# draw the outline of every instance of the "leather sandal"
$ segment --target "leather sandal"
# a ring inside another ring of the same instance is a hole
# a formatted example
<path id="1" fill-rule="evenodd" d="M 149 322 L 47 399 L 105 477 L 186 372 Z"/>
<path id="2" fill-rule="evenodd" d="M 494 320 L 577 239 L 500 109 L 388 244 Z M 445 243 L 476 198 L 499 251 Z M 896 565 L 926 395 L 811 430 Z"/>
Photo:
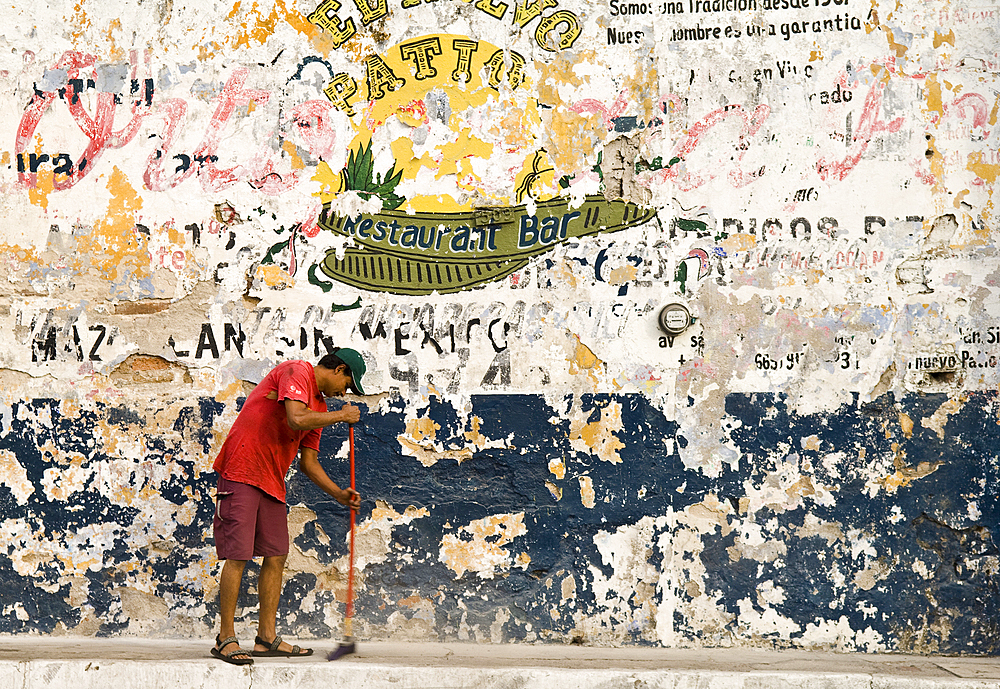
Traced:
<path id="1" fill-rule="evenodd" d="M 231 664 L 238 665 L 248 665 L 253 664 L 254 660 L 248 651 L 239 647 L 237 638 L 233 636 L 223 640 L 217 634 L 216 645 L 210 650 L 213 656 Z M 231 644 L 236 644 L 237 648 L 227 653 L 223 653 L 221 649 Z"/>
<path id="2" fill-rule="evenodd" d="M 278 649 L 282 641 L 281 636 L 276 636 L 272 642 L 268 642 L 259 636 L 255 636 L 255 645 L 267 646 L 269 650 L 263 651 L 253 650 L 252 655 L 258 657 L 305 657 L 313 654 L 313 649 L 302 649 L 299 645 L 294 645 L 290 651 L 282 651 Z"/>

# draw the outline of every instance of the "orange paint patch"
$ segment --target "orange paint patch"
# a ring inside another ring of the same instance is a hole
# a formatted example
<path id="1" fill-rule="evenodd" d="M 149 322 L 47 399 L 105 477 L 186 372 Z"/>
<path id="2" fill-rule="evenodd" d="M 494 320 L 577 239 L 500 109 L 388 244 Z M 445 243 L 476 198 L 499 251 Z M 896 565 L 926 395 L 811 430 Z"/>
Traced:
<path id="1" fill-rule="evenodd" d="M 279 19 L 283 19 L 286 23 L 292 24 L 292 17 L 305 24 L 308 24 L 299 12 L 286 10 L 283 0 L 278 0 L 266 16 L 262 12 L 258 3 L 254 1 L 249 10 L 241 14 L 242 2 L 238 0 L 228 16 L 229 24 L 239 29 L 229 44 L 232 48 L 249 47 L 265 44 L 274 33 L 278 24 Z"/>
<path id="2" fill-rule="evenodd" d="M 734 234 L 721 241 L 720 246 L 729 254 L 737 253 L 743 251 L 747 251 L 751 249 L 756 245 L 757 241 L 755 235 L 745 234 Z"/>
<path id="3" fill-rule="evenodd" d="M 292 142 L 285 140 L 282 145 L 282 149 L 289 157 L 291 165 L 293 169 L 303 169 L 306 167 L 305 163 L 299 154 L 296 146 Z"/>
<path id="4" fill-rule="evenodd" d="M 48 197 L 54 189 L 54 172 L 50 169 L 39 169 L 35 177 L 35 182 L 28 190 L 29 202 L 34 205 L 44 209 L 48 209 Z M 35 150 L 36 154 L 40 154 L 43 143 L 40 137 L 36 137 L 35 144 Z"/>
<path id="5" fill-rule="evenodd" d="M 941 84 L 938 83 L 936 74 L 930 74 L 925 81 L 924 89 L 926 106 L 928 111 L 937 113 L 942 116 L 944 115 L 944 109 Z"/>
<path id="6" fill-rule="evenodd" d="M 955 45 L 955 33 L 952 29 L 948 34 L 942 34 L 936 31 L 934 32 L 933 46 L 935 49 L 946 43 L 950 44 L 953 48 Z"/>
<path id="7" fill-rule="evenodd" d="M 568 359 L 570 373 L 575 375 L 586 372 L 596 381 L 596 373 L 603 370 L 605 364 L 590 348 L 583 344 L 578 335 L 570 333 L 570 337 L 575 341 L 573 351 Z"/>
<path id="8" fill-rule="evenodd" d="M 983 162 L 983 152 L 979 151 L 969 155 L 967 169 L 992 185 L 996 183 L 998 173 L 1000 173 L 1000 164 L 988 164 Z"/>
<path id="9" fill-rule="evenodd" d="M 140 278 L 149 275 L 150 265 L 146 239 L 135 230 L 135 218 L 142 205 L 142 200 L 130 183 L 126 175 L 115 166 L 106 185 L 111 196 L 104 219 L 98 222 L 90 233 L 77 235 L 77 255 L 81 261 L 89 261 L 89 267 L 98 269 L 108 280 L 115 282 L 129 278 Z"/>
<path id="10" fill-rule="evenodd" d="M 114 60 L 123 60 L 125 57 L 125 50 L 118 46 L 114 35 L 116 31 L 121 33 L 121 20 L 116 18 L 109 23 L 105 31 L 105 37 L 111 46 L 108 53 L 108 57 Z"/>
<path id="11" fill-rule="evenodd" d="M 407 432 L 415 441 L 420 442 L 426 439 L 432 441 L 436 438 L 436 431 L 440 429 L 440 425 L 429 418 L 419 418 L 417 419 L 411 419 L 407 421 Z"/>

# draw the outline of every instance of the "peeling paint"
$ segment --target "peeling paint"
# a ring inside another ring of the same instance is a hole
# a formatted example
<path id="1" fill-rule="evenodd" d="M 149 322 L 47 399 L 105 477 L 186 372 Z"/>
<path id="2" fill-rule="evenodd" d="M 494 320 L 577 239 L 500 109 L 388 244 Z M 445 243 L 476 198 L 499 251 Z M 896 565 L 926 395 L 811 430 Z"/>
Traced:
<path id="1" fill-rule="evenodd" d="M 216 623 L 219 567 L 211 533 L 215 456 L 246 395 L 274 364 L 294 357 L 314 361 L 337 345 L 362 350 L 368 369 L 356 433 L 359 489 L 365 498 L 355 531 L 358 638 L 825 649 L 841 652 L 996 654 L 1000 416 L 1000 272 L 995 268 L 999 53 L 996 10 L 968 2 L 852 5 L 561 0 L 560 4 L 240 2 L 193 6 L 51 1 L 5 10 L 0 72 L 9 96 L 0 108 L 8 149 L 0 152 L 0 190 L 6 223 L 0 234 L 0 633 L 209 638 Z M 347 581 L 347 515 L 294 468 L 288 479 L 291 546 L 278 629 L 283 634 L 327 639 L 342 623 Z M 326 429 L 320 461 L 340 481 L 348 460 L 344 428 Z M 692 316 L 679 334 L 657 319 L 670 303 Z M 236 622 L 241 633 L 255 624 L 249 605 Z"/>

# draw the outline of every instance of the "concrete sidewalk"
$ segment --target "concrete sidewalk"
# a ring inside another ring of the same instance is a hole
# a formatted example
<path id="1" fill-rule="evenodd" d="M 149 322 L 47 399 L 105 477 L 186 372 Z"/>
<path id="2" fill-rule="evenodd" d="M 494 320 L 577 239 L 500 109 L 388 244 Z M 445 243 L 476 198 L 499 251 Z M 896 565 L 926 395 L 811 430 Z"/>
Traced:
<path id="1" fill-rule="evenodd" d="M 316 649 L 313 657 L 295 660 L 258 658 L 252 668 L 232 666 L 210 656 L 211 640 L 195 642 L 174 640 L 1 637 L 0 642 L 0 689 L 152 689 L 156 688 L 227 689 L 331 689 L 339 687 L 354 689 L 627 689 L 1000 689 L 1000 658 L 973 658 L 846 654 L 806 651 L 770 651 L 739 649 L 681 649 L 605 648 L 559 645 L 488 645 L 445 643 L 358 643 L 358 653 L 334 662 L 326 662 L 326 654 L 336 646 L 336 642 L 298 642 Z"/>

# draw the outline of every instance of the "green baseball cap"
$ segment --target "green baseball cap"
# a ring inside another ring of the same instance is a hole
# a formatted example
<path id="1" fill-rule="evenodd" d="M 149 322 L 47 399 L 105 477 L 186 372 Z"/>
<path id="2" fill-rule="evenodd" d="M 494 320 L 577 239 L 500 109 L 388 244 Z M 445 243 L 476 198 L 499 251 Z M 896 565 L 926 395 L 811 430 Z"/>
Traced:
<path id="1" fill-rule="evenodd" d="M 348 348 L 340 348 L 335 352 L 335 356 L 345 363 L 351 371 L 352 377 L 352 382 L 351 386 L 352 391 L 359 395 L 366 395 L 361 384 L 361 380 L 366 371 L 366 365 L 360 353 L 354 349 Z"/>

